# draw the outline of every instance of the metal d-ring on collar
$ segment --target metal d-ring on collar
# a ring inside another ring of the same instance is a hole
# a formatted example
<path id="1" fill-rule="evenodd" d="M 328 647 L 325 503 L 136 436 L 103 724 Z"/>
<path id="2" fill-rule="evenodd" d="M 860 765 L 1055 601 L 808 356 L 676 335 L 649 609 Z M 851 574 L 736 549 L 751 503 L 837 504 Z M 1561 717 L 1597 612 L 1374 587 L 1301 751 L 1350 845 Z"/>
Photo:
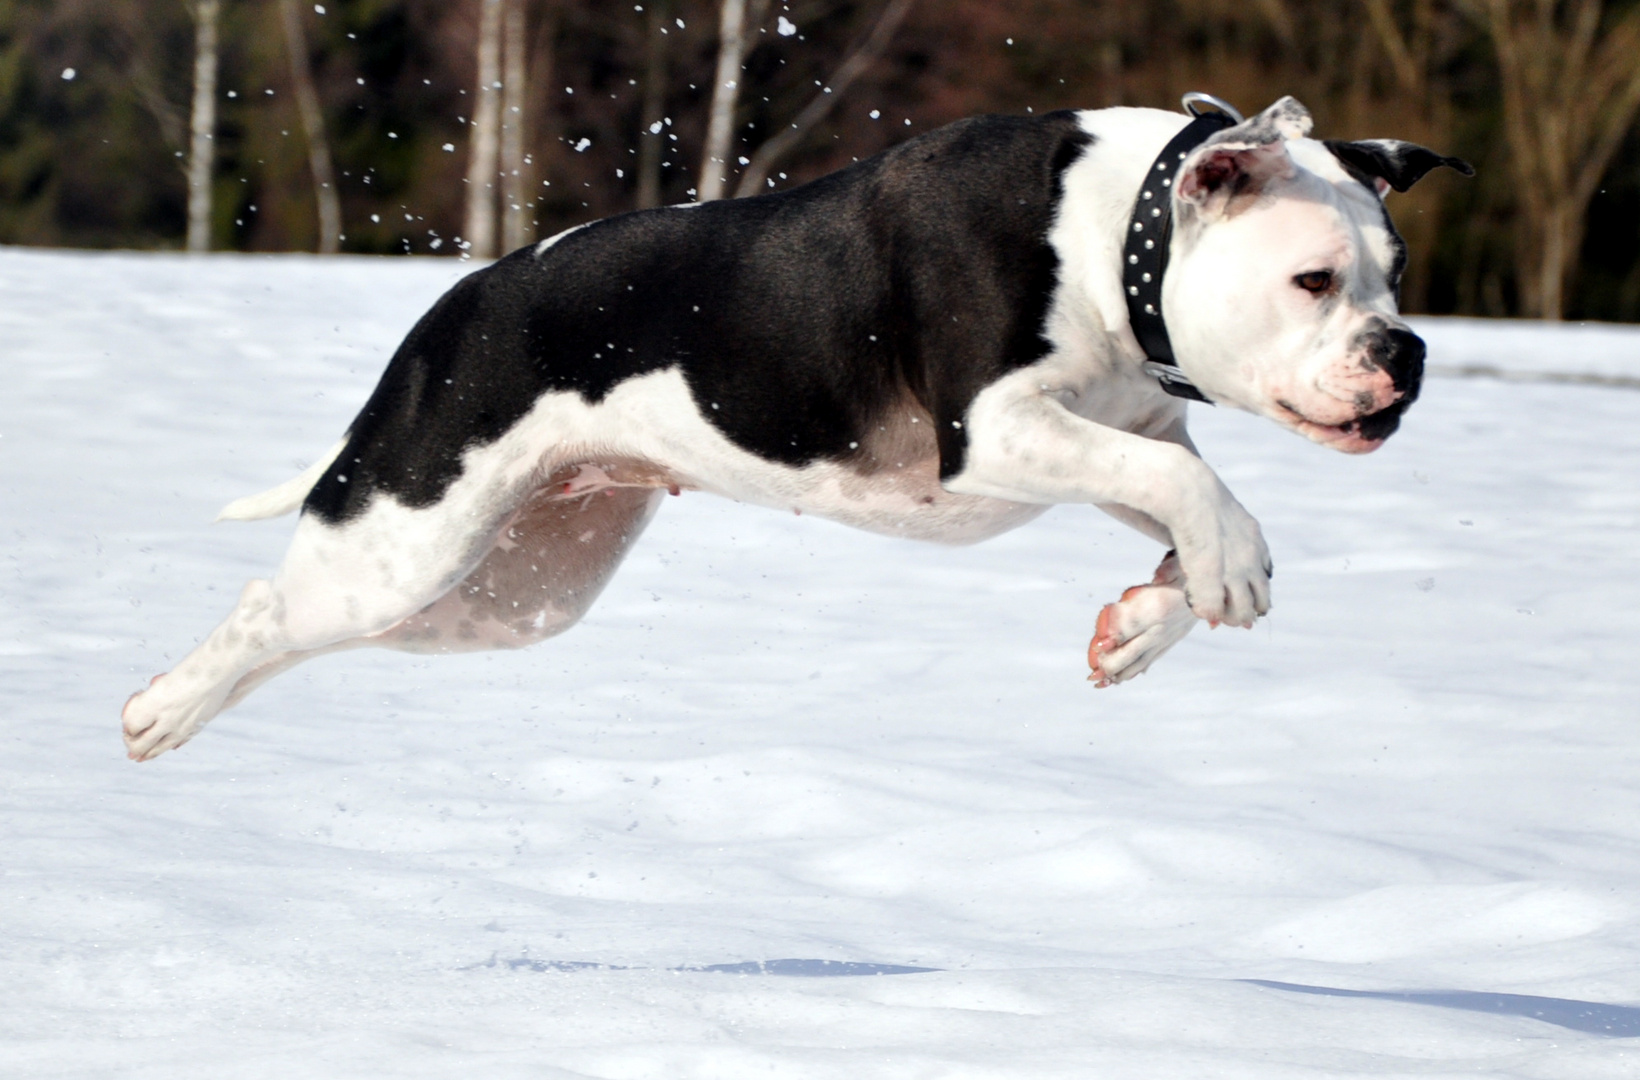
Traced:
<path id="1" fill-rule="evenodd" d="M 1132 329 L 1146 356 L 1144 367 L 1173 396 L 1211 403 L 1187 378 L 1177 364 L 1162 313 L 1162 281 L 1167 264 L 1172 222 L 1172 186 L 1177 167 L 1193 149 L 1217 132 L 1243 121 L 1243 117 L 1235 108 L 1220 99 L 1204 93 L 1194 92 L 1183 95 L 1182 106 L 1194 118 L 1166 145 L 1147 173 L 1129 222 L 1123 254 L 1123 284 Z M 1202 112 L 1200 105 L 1210 106 L 1217 111 Z"/>

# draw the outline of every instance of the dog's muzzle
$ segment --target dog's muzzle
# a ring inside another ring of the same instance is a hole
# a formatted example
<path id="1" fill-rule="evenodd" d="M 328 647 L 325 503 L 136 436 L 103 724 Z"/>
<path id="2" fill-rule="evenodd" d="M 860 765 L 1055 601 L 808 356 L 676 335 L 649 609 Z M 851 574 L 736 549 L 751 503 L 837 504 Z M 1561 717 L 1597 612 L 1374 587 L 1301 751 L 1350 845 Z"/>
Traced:
<path id="1" fill-rule="evenodd" d="M 1422 339 L 1406 329 L 1392 328 L 1371 334 L 1366 344 L 1364 362 L 1367 367 L 1386 372 L 1399 396 L 1391 405 L 1361 417 L 1354 423 L 1361 438 L 1374 442 L 1383 440 L 1397 430 L 1402 416 L 1419 395 L 1423 375 L 1426 346 Z"/>
<path id="2" fill-rule="evenodd" d="M 1395 328 L 1378 333 L 1369 345 L 1366 358 L 1368 365 L 1389 372 L 1396 390 L 1406 396 L 1408 402 L 1416 397 L 1421 384 L 1427 347 L 1422 339 L 1408 330 Z"/>
<path id="3" fill-rule="evenodd" d="M 1355 416 L 1341 422 L 1305 411 L 1300 401 L 1277 398 L 1274 403 L 1281 411 L 1277 418 L 1314 441 L 1348 453 L 1370 453 L 1398 429 L 1402 416 L 1418 397 L 1424 371 L 1425 345 L 1421 339 L 1409 331 L 1378 322 L 1359 333 L 1351 343 L 1354 358 L 1348 368 L 1361 380 L 1354 383 Z M 1329 394 L 1335 406 L 1346 395 L 1336 390 Z"/>

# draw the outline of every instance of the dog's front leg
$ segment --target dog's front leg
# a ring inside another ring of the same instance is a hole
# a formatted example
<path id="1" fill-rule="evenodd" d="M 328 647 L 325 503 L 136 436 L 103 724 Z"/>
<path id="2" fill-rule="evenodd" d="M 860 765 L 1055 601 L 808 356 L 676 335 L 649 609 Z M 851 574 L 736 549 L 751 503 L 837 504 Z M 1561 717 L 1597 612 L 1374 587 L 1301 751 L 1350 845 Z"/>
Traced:
<path id="1" fill-rule="evenodd" d="M 1094 423 L 1070 412 L 1056 397 L 1035 388 L 1016 394 L 1000 383 L 975 398 L 968 419 L 968 443 L 963 469 L 944 483 L 952 492 L 1039 503 L 1088 502 L 1129 511 L 1117 515 L 1170 544 L 1177 554 L 1177 568 L 1152 586 L 1178 590 L 1188 612 L 1215 625 L 1221 622 L 1248 627 L 1269 608 L 1270 559 L 1259 526 L 1206 464 L 1182 443 L 1147 438 Z M 1174 630 L 1187 625 L 1176 611 L 1162 620 Z"/>
<path id="2" fill-rule="evenodd" d="M 1118 601 L 1102 607 L 1088 651 L 1089 679 L 1102 687 L 1129 680 L 1148 669 L 1152 663 L 1186 636 L 1199 620 L 1190 607 L 1176 552 L 1169 551 L 1158 567 L 1151 582 L 1126 589 Z"/>

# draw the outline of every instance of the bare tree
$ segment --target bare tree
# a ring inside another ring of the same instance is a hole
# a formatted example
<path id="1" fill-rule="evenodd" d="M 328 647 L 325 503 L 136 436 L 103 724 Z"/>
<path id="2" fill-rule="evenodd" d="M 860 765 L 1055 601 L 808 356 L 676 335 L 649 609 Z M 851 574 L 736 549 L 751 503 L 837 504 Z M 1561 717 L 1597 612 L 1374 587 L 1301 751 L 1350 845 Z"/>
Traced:
<path id="1" fill-rule="evenodd" d="M 188 174 L 189 189 L 186 246 L 189 252 L 206 252 L 211 247 L 212 191 L 216 105 L 215 97 L 219 58 L 219 32 L 220 0 L 196 0 L 192 9 L 196 25 L 194 79 L 191 119 L 191 138 Z"/>
<path id="2" fill-rule="evenodd" d="M 1454 101 L 1444 73 L 1456 54 L 1475 45 L 1473 31 L 1449 4 L 1434 0 L 1416 0 L 1399 6 L 1391 0 L 1358 0 L 1371 30 L 1357 44 L 1358 51 L 1377 46 L 1377 57 L 1357 57 L 1374 64 L 1381 57 L 1391 77 L 1387 92 L 1397 98 L 1397 136 L 1448 151 L 1454 125 Z M 1393 198 L 1409 203 L 1413 213 L 1397 215 L 1407 240 L 1408 258 L 1402 289 L 1402 305 L 1414 311 L 1425 307 L 1434 276 L 1433 269 L 1443 223 L 1443 200 L 1441 187 L 1425 185 Z M 1375 80 L 1363 71 L 1344 92 L 1349 113 L 1361 119 L 1381 111 L 1384 103 L 1373 92 Z"/>
<path id="3" fill-rule="evenodd" d="M 300 119 L 306 141 L 318 219 L 318 236 L 317 249 L 320 254 L 338 253 L 342 227 L 341 209 L 332 160 L 326 135 L 323 113 L 313 77 L 297 0 L 279 0 L 291 75 Z"/>
<path id="4" fill-rule="evenodd" d="M 1097 62 L 1100 78 L 1100 98 L 1104 106 L 1113 107 L 1122 105 L 1124 100 L 1122 42 L 1126 12 L 1125 5 L 1114 3 L 1103 4 L 1098 16 L 1101 40 L 1096 51 Z"/>
<path id="5" fill-rule="evenodd" d="M 671 36 L 665 32 L 665 24 L 670 5 L 668 0 L 650 0 L 647 6 L 643 99 L 640 114 L 639 152 L 636 206 L 641 209 L 658 206 L 660 202 L 660 176 L 665 145 L 664 116 L 668 75 L 668 43 Z"/>
<path id="6" fill-rule="evenodd" d="M 1428 26 L 1431 20 L 1432 0 L 1419 0 L 1414 6 L 1414 25 L 1412 34 L 1405 34 L 1397 19 L 1391 0 L 1361 0 L 1373 30 L 1384 51 L 1399 87 L 1410 95 L 1423 95 L 1427 89 L 1429 44 Z"/>
<path id="7" fill-rule="evenodd" d="M 503 41 L 503 84 L 500 155 L 503 250 L 510 251 L 527 244 L 533 237 L 532 217 L 529 209 L 531 165 L 524 148 L 527 144 L 529 42 L 527 0 L 506 0 Z"/>
<path id="8" fill-rule="evenodd" d="M 719 38 L 716 71 L 708 124 L 697 187 L 697 198 L 701 203 L 723 198 L 727 188 L 728 158 L 735 122 L 744 57 L 747 50 L 747 0 L 720 0 Z"/>
<path id="9" fill-rule="evenodd" d="M 1640 8 L 1631 8 L 1604 26 L 1603 0 L 1466 0 L 1465 5 L 1493 40 L 1503 94 L 1503 114 L 1521 220 L 1516 236 L 1516 267 L 1523 314 L 1551 320 L 1561 319 L 1583 238 L 1588 204 L 1640 109 Z"/>
<path id="10" fill-rule="evenodd" d="M 885 51 L 916 0 L 889 0 L 867 37 L 843 60 L 833 77 L 787 127 L 761 144 L 753 154 L 741 177 L 735 196 L 740 197 L 756 194 L 764 188 L 768 174 L 779 161 L 797 147 L 810 131 L 827 117 L 850 87 Z"/>
<path id="11" fill-rule="evenodd" d="M 488 259 L 496 255 L 496 189 L 501 111 L 501 44 L 503 0 L 478 0 L 481 8 L 477 46 L 477 83 L 470 126 L 471 132 L 467 178 L 465 238 L 468 254 L 475 258 Z"/>

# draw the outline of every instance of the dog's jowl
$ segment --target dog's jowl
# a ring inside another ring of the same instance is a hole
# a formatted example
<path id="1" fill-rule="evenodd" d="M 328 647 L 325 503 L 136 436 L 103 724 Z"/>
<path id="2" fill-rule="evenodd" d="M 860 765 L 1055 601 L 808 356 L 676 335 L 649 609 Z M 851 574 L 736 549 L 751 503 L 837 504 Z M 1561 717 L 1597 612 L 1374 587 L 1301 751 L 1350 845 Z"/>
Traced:
<path id="1" fill-rule="evenodd" d="M 247 583 L 235 609 L 192 653 L 128 702 L 122 718 L 130 756 L 144 761 L 177 746 L 267 678 L 316 654 L 367 645 L 430 653 L 523 646 L 565 631 L 586 611 L 668 492 L 703 491 L 917 539 L 962 543 L 993 537 L 1062 502 L 1094 503 L 1170 548 L 1154 578 L 1101 611 L 1089 661 L 1102 685 L 1134 677 L 1201 620 L 1247 626 L 1268 609 L 1270 561 L 1259 527 L 1195 451 L 1186 433 L 1185 395 L 1255 412 L 1347 453 L 1372 451 L 1391 433 L 1419 391 L 1424 347 L 1397 316 L 1396 287 L 1404 252 L 1381 200 L 1438 165 L 1468 166 L 1406 143 L 1311 141 L 1305 109 L 1286 98 L 1244 123 L 1134 108 L 972 119 L 947 126 L 805 186 L 756 198 L 643 211 L 591 223 L 509 256 L 459 282 L 411 331 L 346 435 L 312 470 L 272 491 L 231 504 L 223 516 L 248 520 L 302 509 L 292 544 L 274 577 Z"/>

